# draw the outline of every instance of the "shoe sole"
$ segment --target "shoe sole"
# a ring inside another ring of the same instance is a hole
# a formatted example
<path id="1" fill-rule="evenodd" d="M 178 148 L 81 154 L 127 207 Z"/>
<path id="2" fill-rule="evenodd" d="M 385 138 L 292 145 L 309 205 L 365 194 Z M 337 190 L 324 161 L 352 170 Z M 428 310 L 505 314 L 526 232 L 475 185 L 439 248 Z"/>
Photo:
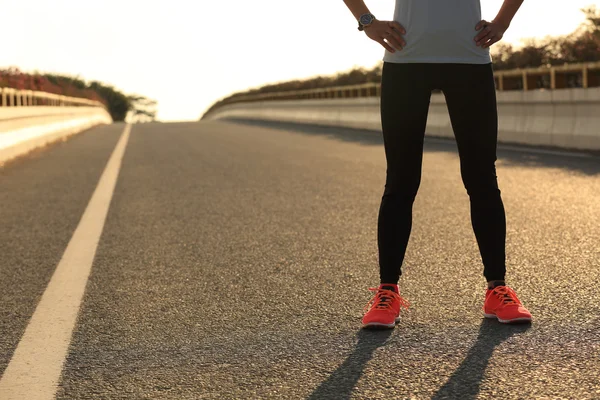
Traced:
<path id="1" fill-rule="evenodd" d="M 484 313 L 485 318 L 492 319 L 497 319 L 500 323 L 511 324 L 516 323 L 514 324 L 523 323 L 527 323 L 532 321 L 532 317 L 521 317 L 513 319 L 508 320 L 504 320 L 500 318 L 497 317 L 497 315 Z"/>
<path id="2" fill-rule="evenodd" d="M 367 324 L 363 324 L 362 328 L 371 329 L 387 329 L 394 328 L 399 321 L 400 321 L 400 317 L 397 317 L 394 323 L 390 324 L 379 323 L 375 322 Z"/>

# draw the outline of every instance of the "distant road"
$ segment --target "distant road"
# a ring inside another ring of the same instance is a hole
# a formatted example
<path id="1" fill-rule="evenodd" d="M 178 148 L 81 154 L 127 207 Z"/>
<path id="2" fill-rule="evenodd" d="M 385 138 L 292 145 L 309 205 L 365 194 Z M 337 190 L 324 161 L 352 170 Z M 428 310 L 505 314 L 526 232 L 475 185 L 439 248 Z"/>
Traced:
<path id="1" fill-rule="evenodd" d="M 80 284 L 86 289 L 81 302 L 72 300 L 79 312 L 65 360 L 40 359 L 31 365 L 32 371 L 56 371 L 58 389 L 39 389 L 58 399 L 348 399 L 600 398 L 600 158 L 566 153 L 538 153 L 520 148 L 499 150 L 498 175 L 508 218 L 508 280 L 534 315 L 533 326 L 506 326 L 481 318 L 484 287 L 481 263 L 470 224 L 468 198 L 461 182 L 455 144 L 444 140 L 426 140 L 422 185 L 414 208 L 414 225 L 400 288 L 412 307 L 394 331 L 368 332 L 359 330 L 362 311 L 377 280 L 376 220 L 385 178 L 385 161 L 381 138 L 374 132 L 273 123 L 229 122 L 134 125 L 125 147 L 113 193 L 104 186 L 96 192 L 111 204 L 96 248 L 93 239 L 86 244 L 96 250 L 89 280 L 59 284 L 56 316 L 42 312 L 42 331 L 31 333 L 53 350 L 58 337 L 47 333 L 63 319 L 60 295 Z M 126 126 L 117 124 L 99 127 L 5 165 L 0 172 L 0 371 L 21 356 L 15 352 L 70 241 L 76 255 L 87 239 L 72 239 L 102 174 Z M 18 379 L 7 372 L 0 380 L 0 399 L 19 392 Z"/>

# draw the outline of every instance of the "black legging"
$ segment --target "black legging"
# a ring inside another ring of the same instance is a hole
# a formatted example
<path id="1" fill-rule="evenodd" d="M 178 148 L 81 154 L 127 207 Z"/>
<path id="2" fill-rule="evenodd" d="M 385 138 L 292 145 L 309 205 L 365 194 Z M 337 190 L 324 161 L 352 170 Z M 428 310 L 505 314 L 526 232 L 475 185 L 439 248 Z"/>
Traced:
<path id="1" fill-rule="evenodd" d="M 505 273 L 505 248 L 506 222 L 504 208 L 498 186 L 495 168 L 498 124 L 495 88 L 491 64 L 385 63 L 383 68 L 381 102 L 381 114 L 385 151 L 387 162 L 387 177 L 378 218 L 378 240 L 381 283 L 398 283 L 412 224 L 412 207 L 420 184 L 424 136 L 431 93 L 435 89 L 440 89 L 444 93 L 459 153 L 462 179 L 470 199 L 472 224 L 484 265 L 484 275 L 487 280 L 503 280 Z"/>

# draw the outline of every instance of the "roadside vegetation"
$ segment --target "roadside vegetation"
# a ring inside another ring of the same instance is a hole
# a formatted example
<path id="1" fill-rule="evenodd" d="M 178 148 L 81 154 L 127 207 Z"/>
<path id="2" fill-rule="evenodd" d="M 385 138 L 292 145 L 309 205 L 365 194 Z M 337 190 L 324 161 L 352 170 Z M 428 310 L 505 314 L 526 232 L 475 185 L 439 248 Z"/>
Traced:
<path id="1" fill-rule="evenodd" d="M 130 112 L 133 119 L 140 120 L 154 120 L 156 116 L 156 101 L 137 95 L 127 95 L 111 86 L 95 81 L 87 82 L 77 77 L 72 77 L 64 75 L 36 73 L 31 74 L 22 72 L 17 68 L 0 69 L 0 87 L 5 87 L 22 90 L 32 90 L 99 101 L 104 104 L 114 121 L 123 121 Z"/>

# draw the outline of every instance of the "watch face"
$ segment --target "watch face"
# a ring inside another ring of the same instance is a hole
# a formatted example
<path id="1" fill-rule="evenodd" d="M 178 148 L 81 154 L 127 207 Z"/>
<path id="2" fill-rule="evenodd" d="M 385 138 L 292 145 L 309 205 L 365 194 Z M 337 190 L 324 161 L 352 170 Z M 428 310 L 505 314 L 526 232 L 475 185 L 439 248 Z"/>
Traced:
<path id="1" fill-rule="evenodd" d="M 363 25 L 369 25 L 372 21 L 373 19 L 371 15 L 367 14 L 360 16 L 360 23 Z"/>

